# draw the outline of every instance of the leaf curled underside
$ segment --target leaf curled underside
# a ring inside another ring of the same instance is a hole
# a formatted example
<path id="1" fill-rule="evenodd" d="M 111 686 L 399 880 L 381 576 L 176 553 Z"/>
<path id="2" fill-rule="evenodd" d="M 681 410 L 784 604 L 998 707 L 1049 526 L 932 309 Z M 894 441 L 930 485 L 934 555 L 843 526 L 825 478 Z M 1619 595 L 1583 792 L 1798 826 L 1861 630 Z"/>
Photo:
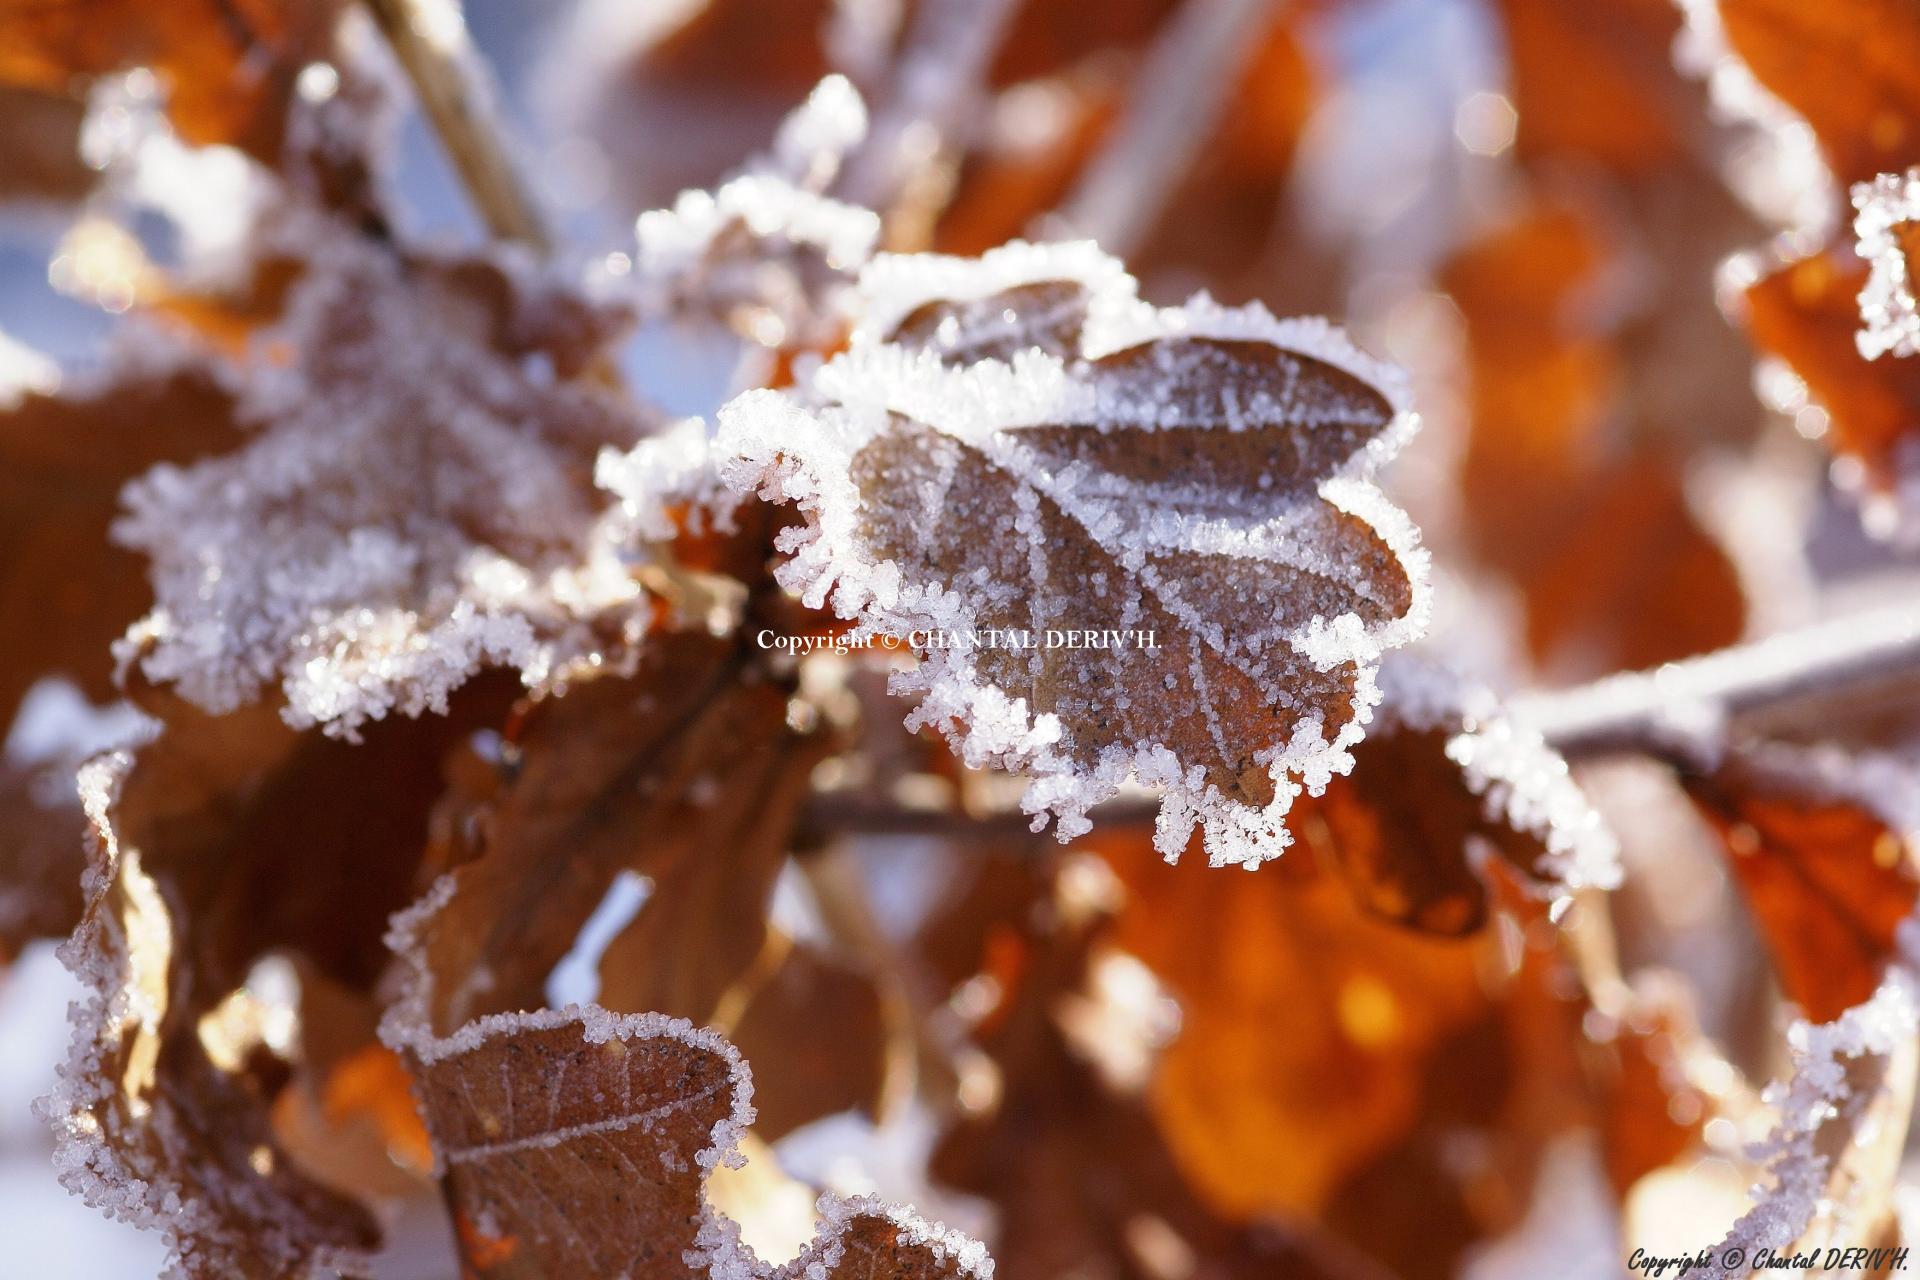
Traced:
<path id="1" fill-rule="evenodd" d="M 382 968 L 381 936 L 387 914 L 405 903 L 439 781 L 439 763 L 454 740 L 497 719 L 505 702 L 498 682 L 483 679 L 458 692 L 444 717 L 383 721 L 358 746 L 288 727 L 270 703 L 211 717 L 151 686 L 133 691 L 162 724 L 153 741 L 97 759 L 83 770 L 81 791 L 93 835 L 81 920 L 60 954 L 86 989 L 72 1008 L 73 1043 L 58 1084 L 39 1108 L 55 1133 L 55 1164 L 66 1187 L 112 1215 L 165 1234 L 179 1273 L 192 1277 L 297 1277 L 328 1267 L 359 1275 L 379 1237 L 376 1220 L 356 1198 L 331 1190 L 290 1157 L 270 1116 L 290 1066 L 256 1017 L 230 1020 L 224 1014 L 260 1004 L 247 998 L 252 971 L 267 956 L 296 959 L 319 979 L 352 993 L 367 992 Z"/>
<path id="2" fill-rule="evenodd" d="M 838 1277 L 855 1280 L 986 1277 L 992 1270 L 981 1245 L 877 1200 L 821 1199 L 821 1234 L 795 1259 L 778 1268 L 761 1262 L 740 1240 L 737 1226 L 705 1202 L 704 1178 L 719 1163 L 739 1164 L 736 1144 L 753 1116 L 751 1075 L 737 1051 L 720 1034 L 659 1014 L 616 1015 L 596 1006 L 485 1015 L 439 1037 L 430 1029 L 432 939 L 438 916 L 459 893 L 457 877 L 445 877 L 423 901 L 398 920 L 391 940 L 410 972 L 407 992 L 390 1011 L 382 1033 L 412 1066 L 466 1270 L 477 1277 L 683 1277 L 690 1273 L 732 1280 Z"/>
<path id="3" fill-rule="evenodd" d="M 1203 298 L 1167 311 L 1140 303 L 1120 266 L 1088 246 L 1012 246 L 978 259 L 883 258 L 865 276 L 867 326 L 799 395 L 753 392 L 722 410 L 722 470 L 734 488 L 800 506 L 808 524 L 787 536 L 783 583 L 861 623 L 858 634 L 908 639 L 923 660 L 894 686 L 921 699 L 911 722 L 943 727 L 970 764 L 996 764 L 1033 778 L 1024 806 L 1041 822 L 1052 814 L 1064 839 L 1087 829 L 1086 811 L 1131 776 L 1165 789 L 1158 846 L 1172 856 L 1202 824 L 1210 862 L 1258 864 L 1289 842 L 1282 820 L 1294 796 L 1347 768 L 1377 695 L 1372 679 L 1380 653 L 1417 635 L 1425 610 L 1425 564 L 1414 529 L 1365 479 L 1413 427 L 1397 373 L 1369 360 L 1321 321 L 1276 321 L 1261 308 L 1221 309 Z"/>
<path id="4" fill-rule="evenodd" d="M 1384 665 L 1380 680 L 1386 696 L 1378 722 L 1355 751 L 1355 770 L 1331 782 L 1323 795 L 1303 804 L 1295 819 L 1303 840 L 1339 872 L 1365 911 L 1425 933 L 1460 936 L 1475 932 L 1487 921 L 1491 900 L 1481 861 L 1497 856 L 1534 892 L 1547 897 L 1586 887 L 1613 887 L 1620 877 L 1617 841 L 1571 777 L 1566 762 L 1534 732 L 1506 718 L 1493 694 L 1436 666 L 1396 656 Z"/>

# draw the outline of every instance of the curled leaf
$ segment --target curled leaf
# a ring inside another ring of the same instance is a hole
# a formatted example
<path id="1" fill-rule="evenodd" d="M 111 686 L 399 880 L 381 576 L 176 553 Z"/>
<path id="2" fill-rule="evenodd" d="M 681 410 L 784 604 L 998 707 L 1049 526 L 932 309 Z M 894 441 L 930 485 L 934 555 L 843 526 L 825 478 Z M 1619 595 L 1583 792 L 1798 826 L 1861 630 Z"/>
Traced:
<path id="1" fill-rule="evenodd" d="M 1345 769 L 1377 695 L 1372 678 L 1380 653 L 1415 636 L 1425 620 L 1425 559 L 1412 526 L 1365 478 L 1414 427 L 1399 379 L 1319 320 L 1276 321 L 1259 307 L 1155 309 L 1138 302 L 1120 265 L 1084 245 L 1045 249 L 1016 244 L 979 260 L 884 258 L 864 277 L 868 322 L 851 349 L 816 373 L 805 397 L 750 392 L 722 410 L 722 472 L 735 488 L 799 506 L 808 524 L 784 536 L 783 583 L 861 623 L 855 634 L 907 640 L 923 657 L 894 687 L 921 699 L 909 723 L 940 726 L 969 764 L 994 764 L 1034 778 L 1023 804 L 1040 826 L 1051 813 L 1063 838 L 1087 830 L 1086 811 L 1131 776 L 1165 789 L 1157 846 L 1173 857 L 1200 823 L 1210 862 L 1256 864 L 1281 852 L 1291 799 Z"/>
<path id="2" fill-rule="evenodd" d="M 158 604 L 127 651 L 147 679 L 172 683 L 203 708 L 228 711 L 276 684 L 285 693 L 289 722 L 350 734 L 369 719 L 443 709 L 450 692 L 483 666 L 512 666 L 537 683 L 572 661 L 617 650 L 644 625 L 639 590 L 607 550 L 595 557 L 592 531 L 606 499 L 591 486 L 592 459 L 603 445 L 631 445 L 647 424 L 632 405 L 575 376 L 607 331 L 564 292 L 482 262 L 404 262 L 324 219 L 301 222 L 312 258 L 270 339 L 295 355 L 288 367 L 260 357 L 244 368 L 238 418 L 261 429 L 240 450 L 187 467 L 159 467 L 130 488 L 116 537 L 151 557 Z"/>
<path id="3" fill-rule="evenodd" d="M 1618 845 L 1569 776 L 1565 762 L 1534 733 L 1507 720 L 1492 692 L 1463 683 L 1439 670 L 1389 662 L 1381 674 L 1387 697 L 1378 723 L 1354 752 L 1355 770 L 1331 783 L 1323 796 L 1306 804 L 1295 824 L 1328 855 L 1370 912 L 1429 932 L 1461 935 L 1478 929 L 1487 918 L 1489 895 L 1477 863 L 1494 853 L 1543 895 L 1619 882 Z"/>

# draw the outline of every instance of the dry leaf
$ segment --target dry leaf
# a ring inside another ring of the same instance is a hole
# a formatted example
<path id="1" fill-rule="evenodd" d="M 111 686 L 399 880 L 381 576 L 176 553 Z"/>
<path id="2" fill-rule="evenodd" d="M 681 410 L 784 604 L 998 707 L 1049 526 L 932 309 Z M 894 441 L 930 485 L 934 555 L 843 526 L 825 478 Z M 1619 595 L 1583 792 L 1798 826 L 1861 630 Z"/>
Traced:
<path id="1" fill-rule="evenodd" d="M 1577 156 L 1590 158 L 1623 175 L 1638 176 L 1672 163 L 1685 146 L 1686 111 L 1692 107 L 1672 64 L 1672 47 L 1680 27 L 1679 8 L 1665 0 L 1606 0 L 1572 10 L 1551 0 L 1500 0 L 1497 9 L 1505 30 L 1513 104 L 1517 117 L 1515 144 L 1523 160 Z"/>
<path id="2" fill-rule="evenodd" d="M 948 1129 L 933 1157 L 932 1170 L 941 1181 L 991 1199 L 1000 1210 L 994 1264 L 1002 1280 L 1034 1280 L 1085 1271 L 1122 1280 L 1154 1280 L 1171 1272 L 1205 1280 L 1278 1275 L 1300 1280 L 1382 1280 L 1384 1274 L 1360 1254 L 1300 1219 L 1270 1215 L 1246 1225 L 1209 1207 L 1189 1183 L 1139 1093 L 1089 1061 L 1084 1050 L 1109 1051 L 1129 1037 L 1151 1037 L 1154 1029 L 1138 1025 L 1139 1008 L 1106 1009 L 1093 1015 L 1116 1020 L 1101 1036 L 1077 1041 L 1064 1029 L 1074 1011 L 1099 1007 L 1099 995 L 1089 992 L 1090 966 L 1115 959 L 1101 943 L 1104 909 L 1074 899 L 1089 879 L 1099 879 L 1084 859 L 1046 859 L 1029 850 L 1023 857 L 993 859 L 983 878 L 1003 888 L 1022 877 L 1030 909 L 1002 918 L 997 929 L 981 934 L 979 904 L 961 903 L 929 924 L 931 933 L 949 940 L 970 933 L 977 944 L 972 961 L 1001 992 L 999 1009 L 976 1029 L 995 1067 L 998 1088 L 991 1102 L 962 1116 Z M 1020 954 L 1012 967 L 1003 958 L 1009 948 Z M 1050 892 L 1047 881 L 1055 866 L 1062 868 Z"/>
<path id="3" fill-rule="evenodd" d="M 619 655 L 646 624 L 644 597 L 609 547 L 594 544 L 596 521 L 612 502 L 591 485 L 592 460 L 602 446 L 629 447 L 648 425 L 641 411 L 600 385 L 554 375 L 582 366 L 608 330 L 560 288 L 539 279 L 517 279 L 488 264 L 404 262 L 327 218 L 294 216 L 293 228 L 309 236 L 307 269 L 290 297 L 285 321 L 259 336 L 235 413 L 258 431 L 241 450 L 190 467 L 158 469 L 130 488 L 117 537 L 152 558 L 157 607 L 138 627 L 140 671 L 214 712 L 232 709 L 279 685 L 290 722 L 349 735 L 370 718 L 442 709 L 452 689 L 484 666 L 516 666 L 530 683 L 558 677 L 567 665 Z M 277 348 L 295 353 L 290 365 L 270 358 Z"/>
<path id="4" fill-rule="evenodd" d="M 1057 817 L 1062 837 L 1086 830 L 1086 811 L 1131 774 L 1166 789 L 1159 843 L 1171 855 L 1204 822 L 1209 861 L 1259 863 L 1285 847 L 1283 814 L 1302 786 L 1321 787 L 1363 732 L 1377 657 L 1422 626 L 1424 561 L 1409 523 L 1364 478 L 1412 426 L 1397 379 L 1319 321 L 1276 322 L 1260 308 L 1155 310 L 1135 301 L 1119 266 L 1083 245 L 1051 250 L 1015 245 L 982 259 L 885 259 L 867 276 L 869 331 L 814 377 L 810 400 L 751 392 L 722 410 L 723 473 L 735 487 L 799 506 L 809 523 L 781 540 L 794 555 L 779 576 L 813 607 L 829 601 L 866 634 L 918 642 L 923 662 L 894 686 L 921 699 L 909 723 L 941 726 L 968 764 L 992 763 L 1035 778 L 1024 807 Z"/>
<path id="5" fill-rule="evenodd" d="M 1468 542 L 1475 556 L 1512 580 L 1523 595 L 1529 651 L 1554 674 L 1573 675 L 1652 665 L 1734 642 L 1744 627 L 1746 604 L 1734 566 L 1690 511 L 1682 478 L 1686 455 L 1658 432 L 1698 431 L 1724 409 L 1697 412 L 1697 401 L 1745 394 L 1745 357 L 1730 372 L 1735 381 L 1714 389 L 1721 366 L 1690 347 L 1692 368 L 1678 371 L 1668 365 L 1676 343 L 1658 333 L 1611 332 L 1598 313 L 1599 290 L 1620 262 L 1590 216 L 1570 205 L 1538 206 L 1453 256 L 1439 276 L 1466 321 L 1472 417 L 1462 476 Z"/>
<path id="6" fill-rule="evenodd" d="M 239 438 L 230 394 L 214 371 L 193 360 L 127 361 L 103 376 L 52 394 L 29 393 L 0 411 L 0 724 L 10 723 L 19 700 L 39 678 L 66 675 L 96 702 L 113 698 L 111 645 L 152 600 L 141 558 L 111 544 L 108 535 L 123 485 L 159 462 L 183 463 L 230 448 Z"/>
<path id="7" fill-rule="evenodd" d="M 781 941 L 782 957 L 772 971 L 745 996 L 745 1006 L 727 1033 L 748 1060 L 760 1063 L 755 1080 L 755 1134 L 770 1143 L 812 1121 L 850 1110 L 877 1117 L 886 1076 L 887 1054 L 885 1018 L 880 995 L 867 973 L 812 944 Z"/>
<path id="8" fill-rule="evenodd" d="M 1783 991 L 1811 1022 L 1828 1022 L 1872 996 L 1897 950 L 1896 935 L 1920 897 L 1912 835 L 1884 813 L 1875 791 L 1912 785 L 1902 777 L 1876 782 L 1858 765 L 1835 765 L 1809 753 L 1778 749 L 1757 755 L 1735 756 L 1712 773 L 1683 778 L 1687 791 L 1726 843 L 1732 872 L 1768 946 Z"/>
<path id="9" fill-rule="evenodd" d="M 1508 722 L 1492 693 L 1412 661 L 1387 664 L 1381 678 L 1388 695 L 1379 723 L 1356 749 L 1353 773 L 1333 780 L 1322 797 L 1306 802 L 1295 823 L 1322 863 L 1339 871 L 1365 909 L 1386 919 L 1436 934 L 1463 936 L 1480 928 L 1487 919 L 1490 893 L 1478 865 L 1488 856 L 1498 856 L 1539 894 L 1550 895 L 1596 885 L 1610 887 L 1619 882 L 1618 846 L 1569 776 L 1565 762 L 1535 735 Z"/>
<path id="10" fill-rule="evenodd" d="M 296 80 L 304 66 L 326 55 L 339 5 L 329 0 L 272 3 L 267 0 L 187 0 L 160 7 L 124 0 L 12 0 L 0 10 L 0 82 L 64 95 L 88 80 L 135 67 L 150 67 L 158 75 L 172 125 L 184 140 L 194 145 L 233 144 L 268 164 L 277 161 Z"/>
<path id="11" fill-rule="evenodd" d="M 91 990 L 87 1002 L 74 1006 L 74 1042 L 61 1083 L 45 1106 L 57 1138 L 63 1182 L 91 1203 L 163 1232 L 188 1275 L 211 1277 L 298 1274 L 311 1265 L 354 1267 L 379 1234 L 363 1207 L 325 1189 L 290 1163 L 270 1126 L 270 1108 L 288 1073 L 256 1018 L 225 1030 L 215 1015 L 267 954 L 296 955 L 333 981 L 364 991 L 384 966 L 384 917 L 407 900 L 439 782 L 439 762 L 455 739 L 503 714 L 509 692 L 484 680 L 464 690 L 445 718 L 383 723 L 358 747 L 288 728 L 270 705 L 213 718 L 149 688 L 137 692 L 164 724 L 155 741 L 89 765 L 81 788 L 98 838 L 85 916 L 61 956 Z"/>
<path id="12" fill-rule="evenodd" d="M 1256 877 L 1209 877 L 1202 868 L 1166 866 L 1140 845 L 1101 841 L 1101 850 L 1127 887 L 1127 905 L 1116 918 L 1112 942 L 1147 965 L 1182 1005 L 1181 1032 L 1162 1057 L 1148 1096 L 1180 1166 L 1208 1201 L 1229 1214 L 1320 1211 L 1343 1181 L 1400 1139 L 1422 1110 L 1425 1063 L 1445 1042 L 1488 1017 L 1472 940 L 1430 939 L 1362 915 L 1345 886 L 1303 846 Z"/>
<path id="13" fill-rule="evenodd" d="M 1787 0 L 1714 0 L 1727 45 L 1744 61 L 1764 88 L 1807 120 L 1836 176 L 1844 183 L 1867 182 L 1880 172 L 1901 171 L 1920 160 L 1920 19 L 1899 0 L 1842 0 L 1810 7 Z"/>
<path id="14" fill-rule="evenodd" d="M 412 1065 L 465 1265 L 474 1275 L 508 1277 L 568 1274 L 680 1277 L 691 1271 L 740 1280 L 807 1276 L 917 1280 L 923 1277 L 985 1277 L 992 1269 L 981 1245 L 879 1202 L 822 1200 L 822 1234 L 798 1259 L 778 1269 L 764 1265 L 740 1244 L 737 1226 L 706 1206 L 703 1183 L 716 1164 L 739 1160 L 734 1144 L 753 1117 L 751 1077 L 737 1051 L 720 1035 L 659 1014 L 613 1015 L 597 1006 L 486 1015 L 442 1037 L 433 1034 L 435 934 L 445 930 L 440 914 L 462 889 L 448 876 L 396 921 L 390 940 L 407 971 L 403 992 L 383 1023 L 383 1035 Z"/>
<path id="15" fill-rule="evenodd" d="M 431 942 L 427 961 L 440 978 L 431 1025 L 443 1033 L 481 1013 L 538 1006 L 546 978 L 621 870 L 635 870 L 664 885 L 688 862 L 712 863 L 706 878 L 691 870 L 692 884 L 721 890 L 738 841 L 753 833 L 772 850 L 747 859 L 776 865 L 787 833 L 778 820 L 735 798 L 727 766 L 747 755 L 746 780 L 778 778 L 790 788 L 792 747 L 784 741 L 786 692 L 774 685 L 743 680 L 738 654 L 729 643 L 698 634 L 659 633 L 649 640 L 634 675 L 575 680 L 563 695 L 537 701 L 517 728 L 498 767 L 463 772 L 495 773 L 491 795 L 453 794 L 436 822 L 452 843 L 441 852 L 461 884 Z M 682 956 L 643 952 L 635 955 L 636 972 L 610 971 L 609 982 L 632 982 L 638 999 L 659 995 L 677 961 L 703 1017 L 738 970 L 710 979 L 700 953 Z M 733 941 L 702 915 L 691 940 L 730 954 Z M 759 949 L 757 938 L 737 964 L 742 969 Z M 746 923 L 726 915 L 730 928 Z"/>
<path id="16" fill-rule="evenodd" d="M 1920 364 L 1906 358 L 1865 359 L 1855 338 L 1861 322 L 1858 298 L 1869 277 L 1869 267 L 1845 247 L 1835 247 L 1781 266 L 1754 283 L 1744 294 L 1744 323 L 1757 349 L 1786 362 L 1828 415 L 1827 432 L 1833 452 L 1856 463 L 1868 490 L 1884 492 L 1898 488 L 1911 472 L 1916 422 L 1920 422 Z"/>
<path id="17" fill-rule="evenodd" d="M 79 920 L 83 905 L 80 880 L 86 865 L 86 818 L 73 795 L 70 769 L 32 769 L 0 762 L 0 960 L 10 960 L 31 940 L 65 936 Z"/>

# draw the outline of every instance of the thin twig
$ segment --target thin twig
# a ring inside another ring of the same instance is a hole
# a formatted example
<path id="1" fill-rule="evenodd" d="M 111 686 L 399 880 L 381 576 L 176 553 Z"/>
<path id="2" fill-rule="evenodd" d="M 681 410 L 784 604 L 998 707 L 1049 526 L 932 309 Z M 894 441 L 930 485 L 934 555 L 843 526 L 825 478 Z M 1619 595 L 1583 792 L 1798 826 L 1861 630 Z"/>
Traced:
<path id="1" fill-rule="evenodd" d="M 471 44 L 458 0 L 443 0 L 430 4 L 417 0 L 365 0 L 366 7 L 396 54 L 491 236 L 529 246 L 543 256 L 550 254 L 554 245 L 538 206 L 509 153 L 493 110 L 495 95 L 490 76 Z"/>
<path id="2" fill-rule="evenodd" d="M 919 4 L 903 55 L 897 58 L 890 98 L 878 112 L 869 137 L 849 163 L 840 183 L 840 196 L 853 203 L 885 212 L 907 183 L 910 169 L 927 164 L 936 145 L 947 140 L 957 123 L 982 97 L 988 67 L 999 46 L 1015 7 L 1011 0 L 933 0 Z"/>
<path id="3" fill-rule="evenodd" d="M 1746 717 L 1812 715 L 1835 700 L 1920 682 L 1920 605 L 1906 604 L 1859 613 L 1642 672 L 1625 673 L 1566 690 L 1530 693 L 1508 700 L 1508 711 L 1515 721 L 1533 728 L 1570 760 L 1625 753 L 1669 755 Z"/>
<path id="4" fill-rule="evenodd" d="M 1509 699 L 1506 710 L 1516 723 L 1536 730 L 1569 760 L 1581 761 L 1622 754 L 1637 754 L 1694 763 L 1728 725 L 1763 715 L 1808 720 L 1833 707 L 1893 693 L 1920 694 L 1920 605 L 1904 605 L 1864 612 L 1645 671 L 1624 673 L 1565 690 L 1532 692 Z M 1032 818 L 1015 810 L 975 816 L 943 809 L 903 807 L 865 797 L 816 795 L 804 820 L 819 831 L 843 834 L 935 835 L 973 841 L 1003 841 L 1028 831 Z M 1125 795 L 1094 808 L 1089 816 L 1102 827 L 1151 825 L 1159 804 L 1153 797 Z"/>
<path id="5" fill-rule="evenodd" d="M 1128 110 L 1059 212 L 1061 220 L 1071 232 L 1097 240 L 1109 252 L 1128 258 L 1158 221 L 1163 209 L 1205 142 L 1258 43 L 1262 22 L 1271 22 L 1279 11 L 1275 0 L 1187 0 L 1149 51 Z"/>

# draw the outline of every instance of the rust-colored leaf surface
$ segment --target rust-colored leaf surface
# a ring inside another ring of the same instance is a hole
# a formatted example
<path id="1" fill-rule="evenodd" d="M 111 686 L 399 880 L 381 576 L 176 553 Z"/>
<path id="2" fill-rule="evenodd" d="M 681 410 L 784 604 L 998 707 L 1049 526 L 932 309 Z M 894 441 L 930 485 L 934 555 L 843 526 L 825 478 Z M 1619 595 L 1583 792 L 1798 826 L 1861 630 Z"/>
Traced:
<path id="1" fill-rule="evenodd" d="M 1872 801 L 1841 780 L 1824 782 L 1806 760 L 1797 769 L 1776 759 L 1736 760 L 1711 774 L 1686 778 L 1686 789 L 1725 841 L 1732 871 L 1768 945 L 1781 987 L 1811 1021 L 1826 1022 L 1867 999 L 1881 983 L 1886 965 L 1896 954 L 1895 934 L 1920 897 L 1920 876 L 1909 840 Z"/>
<path id="2" fill-rule="evenodd" d="M 1201 299 L 1183 311 L 1146 308 L 1114 263 L 1083 248 L 1052 251 L 1017 245 L 981 260 L 946 260 L 951 297 L 912 277 L 871 276 L 876 330 L 816 375 L 813 402 L 764 392 L 736 399 L 722 415 L 733 483 L 777 499 L 793 495 L 808 524 L 781 581 L 876 632 L 917 644 L 923 663 L 898 689 L 923 695 L 915 720 L 942 727 L 969 760 L 991 761 L 1037 778 L 1031 806 L 1059 814 L 1063 836 L 1084 829 L 1084 812 L 1129 772 L 1167 788 L 1161 848 L 1177 854 L 1194 825 L 1204 824 L 1209 861 L 1255 863 L 1279 853 L 1295 774 L 1315 775 L 1359 736 L 1355 692 L 1372 662 L 1419 627 L 1423 561 L 1402 518 L 1362 478 L 1410 422 L 1395 382 L 1325 326 L 1275 321 L 1261 309 L 1224 311 Z M 1093 326 L 1134 339 L 1102 354 Z M 1031 373 L 1036 390 L 1008 398 L 1016 370 Z"/>
<path id="3" fill-rule="evenodd" d="M 751 1078 L 736 1049 L 718 1034 L 660 1014 L 613 1015 L 598 1006 L 485 1015 L 445 1036 L 434 1035 L 427 1020 L 435 1006 L 432 935 L 445 927 L 440 913 L 460 894 L 456 881 L 447 878 L 397 922 L 391 940 L 406 970 L 406 988 L 382 1028 L 413 1069 L 465 1266 L 472 1275 L 507 1279 L 567 1274 L 681 1277 L 690 1272 L 772 1280 L 819 1275 L 847 1280 L 977 1280 L 991 1269 L 978 1243 L 875 1200 L 822 1201 L 822 1233 L 796 1260 L 776 1270 L 740 1246 L 737 1226 L 705 1204 L 704 1178 L 717 1163 L 739 1160 L 734 1145 L 753 1116 Z"/>
<path id="4" fill-rule="evenodd" d="M 1664 362 L 1672 344 L 1653 333 L 1613 333 L 1595 309 L 1617 255 L 1591 217 L 1572 206 L 1544 204 L 1455 254 L 1439 278 L 1467 325 L 1471 429 L 1463 462 L 1467 538 L 1475 555 L 1514 582 L 1525 605 L 1528 648 L 1547 669 L 1572 674 L 1651 665 L 1730 643 L 1741 635 L 1747 606 L 1732 564 L 1689 507 L 1681 476 L 1687 453 L 1663 433 L 1700 429 L 1694 402 L 1714 400 L 1709 388 L 1666 390 L 1686 380 Z M 1720 399 L 1745 393 L 1745 360 L 1738 362 Z M 1644 422 L 1634 416 L 1649 409 L 1661 416 Z"/>
<path id="5" fill-rule="evenodd" d="M 115 545 L 109 535 L 124 484 L 159 462 L 183 463 L 224 450 L 241 438 L 232 416 L 232 399 L 209 369 L 188 363 L 174 368 L 133 368 L 53 395 L 30 393 L 0 412 L 0 725 L 9 722 L 21 696 L 40 678 L 58 674 L 73 680 L 96 701 L 113 697 L 111 643 L 141 615 L 152 597 L 141 558 Z"/>
<path id="6" fill-rule="evenodd" d="M 319 0 L 272 3 L 267 0 L 196 0 L 153 6 L 125 0 L 10 0 L 0 8 L 0 82 L 66 94 L 89 79 L 142 65 L 155 69 L 171 122 L 184 140 L 197 145 L 236 144 L 269 164 L 278 158 L 288 107 L 300 69 L 326 52 L 340 4 Z"/>
<path id="7" fill-rule="evenodd" d="M 1835 175 L 1846 184 L 1869 181 L 1876 173 L 1900 171 L 1920 161 L 1920 18 L 1898 0 L 1845 0 L 1819 5 L 1798 5 L 1789 0 L 1718 0 L 1717 6 L 1727 41 L 1766 89 L 1808 120 Z"/>
<path id="8" fill-rule="evenodd" d="M 1779 267 L 1752 285 L 1745 294 L 1745 324 L 1756 348 L 1789 364 L 1828 416 L 1827 431 L 1833 452 L 1857 462 L 1869 489 L 1888 490 L 1903 473 L 1902 455 L 1913 448 L 1920 417 L 1920 361 L 1886 356 L 1870 361 L 1861 355 L 1855 336 L 1862 326 L 1858 298 L 1870 271 L 1848 247 L 1837 246 Z"/>

